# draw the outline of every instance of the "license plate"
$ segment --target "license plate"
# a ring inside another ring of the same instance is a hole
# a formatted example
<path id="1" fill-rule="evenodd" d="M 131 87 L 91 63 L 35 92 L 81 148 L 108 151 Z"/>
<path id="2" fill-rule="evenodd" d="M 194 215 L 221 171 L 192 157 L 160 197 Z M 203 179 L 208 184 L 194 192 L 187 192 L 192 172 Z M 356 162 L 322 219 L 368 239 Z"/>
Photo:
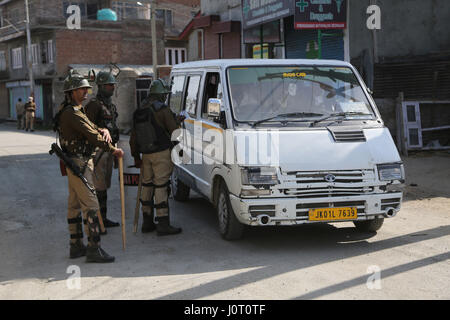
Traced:
<path id="1" fill-rule="evenodd" d="M 353 220 L 357 219 L 357 208 L 353 207 L 346 207 L 342 208 L 329 208 L 309 209 L 309 221 L 325 221 L 348 220 Z"/>

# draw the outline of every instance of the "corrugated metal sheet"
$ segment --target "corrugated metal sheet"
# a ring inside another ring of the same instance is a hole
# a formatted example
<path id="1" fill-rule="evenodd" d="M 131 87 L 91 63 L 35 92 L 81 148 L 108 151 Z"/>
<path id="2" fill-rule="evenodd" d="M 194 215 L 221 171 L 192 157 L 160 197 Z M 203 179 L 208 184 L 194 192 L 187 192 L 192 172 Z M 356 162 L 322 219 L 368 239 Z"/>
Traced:
<path id="1" fill-rule="evenodd" d="M 375 64 L 374 69 L 374 98 L 396 98 L 400 92 L 404 92 L 405 99 L 410 100 L 450 100 L 450 56 L 445 57 L 422 59 L 414 59 L 392 62 L 386 62 Z"/>

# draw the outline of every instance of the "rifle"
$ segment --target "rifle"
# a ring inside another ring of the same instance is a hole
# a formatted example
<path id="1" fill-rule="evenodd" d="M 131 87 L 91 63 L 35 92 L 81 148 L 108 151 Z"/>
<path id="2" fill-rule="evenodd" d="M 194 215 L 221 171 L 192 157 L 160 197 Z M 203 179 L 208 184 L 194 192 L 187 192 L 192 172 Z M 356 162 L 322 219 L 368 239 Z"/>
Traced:
<path id="1" fill-rule="evenodd" d="M 73 160 L 66 156 L 61 149 L 56 143 L 51 144 L 51 149 L 49 152 L 50 155 L 56 154 L 63 162 L 65 166 L 71 170 L 74 174 L 76 176 L 82 180 L 82 181 L 91 192 L 96 196 L 96 191 L 94 187 L 90 185 L 86 178 L 83 175 L 80 169 L 77 164 L 74 163 Z"/>
<path id="2" fill-rule="evenodd" d="M 70 169 L 73 173 L 76 176 L 81 179 L 81 180 L 95 197 L 96 195 L 96 191 L 94 187 L 90 185 L 86 178 L 83 175 L 80 169 L 77 164 L 73 162 L 73 160 L 66 156 L 61 149 L 55 142 L 51 146 L 51 150 L 49 150 L 49 154 L 52 155 L 55 153 L 62 161 L 66 167 Z M 97 215 L 97 216 L 99 220 L 101 232 L 105 232 L 105 228 L 103 222 L 100 212 L 98 210 Z"/>

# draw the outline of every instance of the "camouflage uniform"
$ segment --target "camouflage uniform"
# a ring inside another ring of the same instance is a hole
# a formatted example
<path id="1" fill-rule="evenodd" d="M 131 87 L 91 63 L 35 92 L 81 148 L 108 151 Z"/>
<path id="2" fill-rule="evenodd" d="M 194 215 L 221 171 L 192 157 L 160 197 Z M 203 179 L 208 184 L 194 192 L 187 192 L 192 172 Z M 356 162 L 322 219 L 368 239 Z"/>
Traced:
<path id="1" fill-rule="evenodd" d="M 162 80 L 158 79 L 153 82 L 150 91 L 149 98 L 143 104 L 143 108 L 148 108 L 153 107 L 154 113 L 156 135 L 158 139 L 158 147 L 154 152 L 142 154 L 142 162 L 141 162 L 140 151 L 137 143 L 136 130 L 133 126 L 130 137 L 130 142 L 131 153 L 135 160 L 135 163 L 141 163 L 142 173 L 142 191 L 141 198 L 143 217 L 144 221 L 142 227 L 142 232 L 149 232 L 154 230 L 155 226 L 153 221 L 154 215 L 153 211 L 156 209 L 156 216 L 155 221 L 159 222 L 156 226 L 157 234 L 162 235 L 175 234 L 181 232 L 181 228 L 176 228 L 169 225 L 169 205 L 168 200 L 169 182 L 173 169 L 170 150 L 172 146 L 170 138 L 173 132 L 178 126 L 173 114 L 167 105 L 161 101 L 165 101 L 166 94 L 170 92 L 165 84 Z"/>
<path id="2" fill-rule="evenodd" d="M 86 115 L 82 105 L 77 105 L 73 102 L 68 100 L 67 92 L 81 88 L 90 87 L 86 80 L 79 82 L 80 78 L 73 76 L 75 84 L 71 83 L 71 79 L 66 79 L 65 84 L 66 100 L 61 107 L 57 115 L 57 126 L 60 137 L 61 150 L 69 157 L 80 167 L 81 171 L 89 184 L 93 185 L 93 156 L 95 148 L 99 148 L 108 153 L 114 152 L 116 148 L 105 141 L 99 132 L 98 127 L 89 120 Z M 97 197 L 84 185 L 80 179 L 67 168 L 69 194 L 68 201 L 68 218 L 70 238 L 70 257 L 74 258 L 85 255 L 87 255 L 86 262 L 110 262 L 114 261 L 114 257 L 108 255 L 100 246 L 100 230 L 98 216 L 99 207 Z M 85 232 L 88 236 L 88 247 L 84 248 L 83 241 L 82 220 L 84 220 L 85 228 Z M 81 217 L 80 210 L 84 218 Z"/>
<path id="3" fill-rule="evenodd" d="M 105 128 L 109 130 L 112 140 L 112 144 L 116 145 L 119 140 L 119 130 L 116 123 L 118 115 L 116 106 L 112 103 L 111 98 L 113 91 L 109 92 L 103 90 L 102 86 L 109 84 L 115 85 L 116 81 L 114 77 L 111 73 L 101 72 L 96 76 L 96 82 L 98 86 L 98 92 L 96 97 L 91 99 L 85 108 L 87 117 L 100 128 Z M 94 159 L 94 183 L 96 190 L 101 213 L 105 227 L 115 227 L 120 224 L 107 219 L 107 191 L 110 187 L 113 168 L 114 157 L 109 153 L 105 152 L 101 149 L 97 149 Z"/>

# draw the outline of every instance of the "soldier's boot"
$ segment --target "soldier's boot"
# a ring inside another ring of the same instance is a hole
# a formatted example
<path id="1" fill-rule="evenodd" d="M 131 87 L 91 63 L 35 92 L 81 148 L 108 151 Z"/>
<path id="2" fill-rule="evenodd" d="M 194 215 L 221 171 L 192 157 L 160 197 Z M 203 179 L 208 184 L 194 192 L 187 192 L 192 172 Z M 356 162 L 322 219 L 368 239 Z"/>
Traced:
<path id="1" fill-rule="evenodd" d="M 83 244 L 82 240 L 78 240 L 74 243 L 70 243 L 70 259 L 73 259 L 81 257 L 86 255 L 87 247 Z"/>
<path id="2" fill-rule="evenodd" d="M 153 220 L 154 219 L 154 215 L 153 212 L 150 213 L 142 211 L 143 217 L 143 223 L 141 228 L 141 232 L 144 233 L 148 233 L 154 231 L 156 228 L 156 226 Z"/>
<path id="3" fill-rule="evenodd" d="M 97 211 L 92 210 L 87 213 L 87 225 L 89 233 L 89 244 L 86 251 L 86 262 L 103 263 L 110 263 L 115 261 L 115 257 L 111 256 L 103 250 L 100 246 L 100 231 L 99 222 L 97 216 Z"/>
<path id="4" fill-rule="evenodd" d="M 174 227 L 170 225 L 169 220 L 169 216 L 164 216 L 160 217 L 156 217 L 157 222 L 158 222 L 156 226 L 157 234 L 158 236 L 171 235 L 177 234 L 182 232 L 182 229 L 178 227 Z"/>
<path id="5" fill-rule="evenodd" d="M 110 221 L 112 220 L 107 219 L 107 192 L 106 190 L 104 191 L 97 191 L 97 196 L 100 208 L 100 210 L 103 222 L 105 228 L 116 227 L 120 226 L 120 224 L 116 222 Z M 105 233 L 101 233 L 102 235 L 107 233 L 105 229 Z"/>
<path id="6" fill-rule="evenodd" d="M 90 245 L 87 247 L 86 256 L 86 262 L 91 263 L 110 263 L 115 261 L 115 257 L 110 255 L 98 245 Z"/>

